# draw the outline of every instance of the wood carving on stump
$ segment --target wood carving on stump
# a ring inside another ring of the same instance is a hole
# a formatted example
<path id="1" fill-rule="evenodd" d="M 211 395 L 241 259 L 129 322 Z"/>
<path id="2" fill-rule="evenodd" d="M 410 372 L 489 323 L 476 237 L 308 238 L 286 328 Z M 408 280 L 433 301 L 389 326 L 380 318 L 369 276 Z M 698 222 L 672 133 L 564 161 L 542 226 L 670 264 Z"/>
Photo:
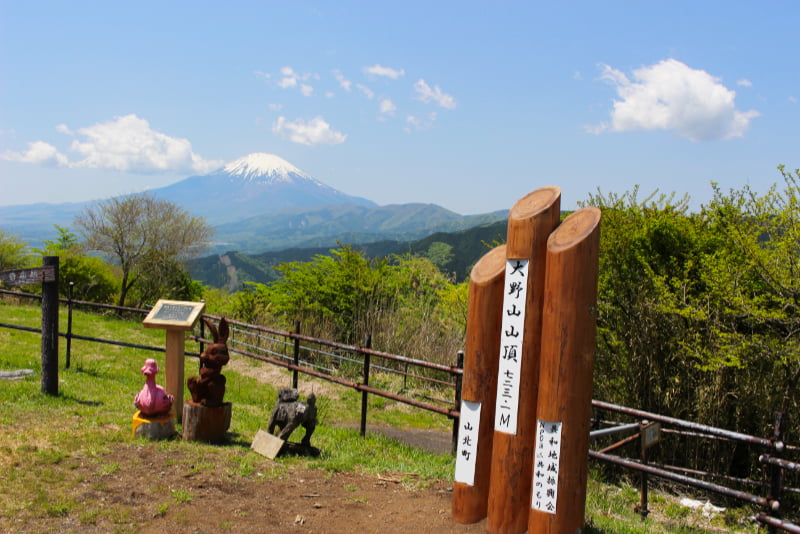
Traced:
<path id="1" fill-rule="evenodd" d="M 225 391 L 226 378 L 221 372 L 221 368 L 228 363 L 229 359 L 228 349 L 226 344 L 229 336 L 229 327 L 225 318 L 221 319 L 218 330 L 211 322 L 204 318 L 204 321 L 211 331 L 214 343 L 209 345 L 200 356 L 200 377 L 189 377 L 187 385 L 194 403 L 209 407 L 218 407 L 222 405 Z"/>
<path id="2" fill-rule="evenodd" d="M 183 439 L 187 441 L 205 441 L 213 443 L 223 442 L 231 419 L 231 403 L 223 402 L 226 385 L 226 378 L 221 372 L 222 367 L 230 360 L 227 344 L 229 333 L 229 326 L 225 318 L 220 319 L 219 329 L 204 317 L 205 322 L 212 334 L 214 343 L 210 344 L 200 356 L 200 377 L 195 376 L 188 378 L 187 385 L 192 398 L 183 405 Z"/>

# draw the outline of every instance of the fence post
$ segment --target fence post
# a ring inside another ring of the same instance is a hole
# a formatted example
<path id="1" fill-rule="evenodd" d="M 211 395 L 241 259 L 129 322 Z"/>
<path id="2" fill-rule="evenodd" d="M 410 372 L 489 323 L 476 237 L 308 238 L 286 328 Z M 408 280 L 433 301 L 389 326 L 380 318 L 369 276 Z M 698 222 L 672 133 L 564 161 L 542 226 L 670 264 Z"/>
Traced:
<path id="1" fill-rule="evenodd" d="M 364 438 L 366 431 L 366 421 L 368 397 L 367 391 L 362 391 L 362 403 L 361 410 L 360 431 L 360 435 Z M 367 386 L 369 384 L 370 362 L 370 353 L 364 353 L 363 385 Z M 371 334 L 367 334 L 365 342 L 365 348 L 371 348 Z"/>
<path id="2" fill-rule="evenodd" d="M 649 514 L 648 503 L 648 473 L 645 471 L 641 471 L 640 476 L 640 502 L 636 509 L 636 511 L 641 515 L 643 522 Z M 641 458 L 643 466 L 647 466 L 648 460 L 648 449 L 645 445 L 644 427 L 648 422 L 646 420 L 641 423 L 640 433 L 641 451 Z"/>
<path id="3" fill-rule="evenodd" d="M 455 389 L 454 410 L 460 410 L 462 395 L 463 374 L 464 362 L 464 351 L 459 350 L 457 354 L 457 361 L 456 366 L 463 372 L 455 375 Z M 453 418 L 452 443 L 452 454 L 456 454 L 458 443 L 458 434 L 460 417 Z"/>
<path id="4" fill-rule="evenodd" d="M 295 337 L 294 341 L 293 356 L 293 363 L 295 367 L 299 366 L 300 341 L 298 337 Z M 298 381 L 299 371 L 295 368 L 293 370 L 292 387 L 297 390 L 298 387 Z M 300 322 L 298 319 L 295 323 L 295 334 L 300 334 Z"/>
<path id="5" fill-rule="evenodd" d="M 41 388 L 43 393 L 58 395 L 58 314 L 59 256 L 44 256 L 43 261 L 43 267 L 52 266 L 55 274 L 54 281 L 50 282 L 42 282 L 42 327 L 41 350 L 41 361 L 42 367 Z"/>
<path id="6" fill-rule="evenodd" d="M 66 336 L 66 357 L 65 368 L 69 370 L 71 362 L 71 351 L 72 329 L 73 296 L 74 282 L 70 282 L 68 289 L 68 320 Z"/>
<path id="7" fill-rule="evenodd" d="M 200 322 L 200 338 L 203 339 L 205 338 L 205 322 L 204 318 L 201 318 Z M 204 352 L 204 344 L 201 340 L 199 343 L 199 353 L 201 356 Z M 198 374 L 202 367 L 202 361 L 198 358 L 198 368 L 199 366 Z"/>
<path id="8" fill-rule="evenodd" d="M 783 479 L 784 471 L 781 466 L 773 464 L 769 464 L 770 488 L 770 493 L 767 498 L 768 506 L 767 514 L 779 519 L 781 517 L 780 506 L 783 489 Z M 775 418 L 774 431 L 772 443 L 773 443 L 775 457 L 781 458 L 784 447 L 784 437 L 786 418 L 785 412 L 775 412 Z M 772 533 L 777 532 L 777 528 L 772 525 L 768 525 L 768 532 Z"/>

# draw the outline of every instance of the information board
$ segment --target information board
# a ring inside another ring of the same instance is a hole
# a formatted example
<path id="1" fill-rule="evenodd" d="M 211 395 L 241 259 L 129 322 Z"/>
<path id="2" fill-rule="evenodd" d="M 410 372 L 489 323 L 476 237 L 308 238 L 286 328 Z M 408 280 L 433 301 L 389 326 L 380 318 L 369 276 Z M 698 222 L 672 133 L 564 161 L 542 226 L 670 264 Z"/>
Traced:
<path id="1" fill-rule="evenodd" d="M 164 300 L 159 300 L 147 316 L 143 321 L 144 327 L 181 330 L 190 330 L 205 307 L 204 303 Z"/>

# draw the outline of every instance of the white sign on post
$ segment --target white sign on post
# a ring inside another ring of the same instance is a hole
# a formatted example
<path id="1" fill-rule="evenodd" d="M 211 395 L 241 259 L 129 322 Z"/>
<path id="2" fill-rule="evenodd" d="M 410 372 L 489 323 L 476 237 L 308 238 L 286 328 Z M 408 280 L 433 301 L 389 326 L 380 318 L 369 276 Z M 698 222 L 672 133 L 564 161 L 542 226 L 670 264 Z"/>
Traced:
<path id="1" fill-rule="evenodd" d="M 552 514 L 556 513 L 561 445 L 561 422 L 551 422 L 538 420 L 534 458 L 534 469 L 531 508 L 537 510 Z"/>
<path id="2" fill-rule="evenodd" d="M 460 426 L 458 436 L 458 448 L 456 460 L 455 476 L 455 480 L 473 487 L 475 473 L 478 445 L 478 438 L 480 422 L 481 403 L 462 400 L 460 415 Z"/>
<path id="3" fill-rule="evenodd" d="M 516 436 L 519 399 L 519 389 L 525 316 L 525 307 L 527 292 L 529 259 L 508 259 L 506 263 L 505 286 L 498 372 L 498 383 L 495 410 L 495 430 Z"/>

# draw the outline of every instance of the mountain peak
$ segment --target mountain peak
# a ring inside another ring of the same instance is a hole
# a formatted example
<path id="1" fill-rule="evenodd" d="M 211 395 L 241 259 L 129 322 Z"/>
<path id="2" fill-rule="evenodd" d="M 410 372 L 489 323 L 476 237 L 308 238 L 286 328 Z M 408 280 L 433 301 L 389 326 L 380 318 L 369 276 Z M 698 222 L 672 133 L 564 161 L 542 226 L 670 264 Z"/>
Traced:
<path id="1" fill-rule="evenodd" d="M 262 153 L 253 153 L 228 163 L 222 171 L 231 176 L 239 176 L 243 181 L 254 182 L 293 182 L 292 174 L 314 181 L 311 177 L 284 159 L 272 154 Z"/>

